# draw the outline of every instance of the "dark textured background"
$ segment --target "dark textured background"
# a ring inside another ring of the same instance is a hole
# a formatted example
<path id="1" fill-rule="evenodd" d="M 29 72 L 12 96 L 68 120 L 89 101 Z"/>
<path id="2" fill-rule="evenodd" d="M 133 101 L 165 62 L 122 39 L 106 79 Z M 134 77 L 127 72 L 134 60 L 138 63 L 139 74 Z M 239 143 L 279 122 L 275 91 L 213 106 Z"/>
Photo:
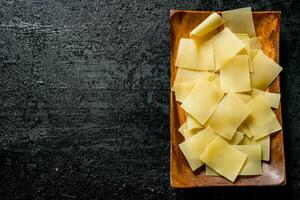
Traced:
<path id="1" fill-rule="evenodd" d="M 135 1 L 131 0 L 123 1 L 59 0 L 36 1 L 0 0 L 0 199 L 195 199 L 202 197 L 228 199 L 254 199 L 271 196 L 300 199 L 300 111 L 300 79 L 299 54 L 300 22 L 299 5 L 298 1 L 251 1 L 247 0 L 229 1 L 216 0 L 210 1 L 167 1 L 155 0 Z M 281 41 L 281 64 L 284 68 L 282 75 L 282 92 L 283 112 L 287 166 L 287 186 L 271 188 L 231 188 L 174 190 L 169 187 L 169 30 L 168 16 L 171 9 L 220 10 L 236 8 L 249 5 L 255 10 L 282 10 Z"/>

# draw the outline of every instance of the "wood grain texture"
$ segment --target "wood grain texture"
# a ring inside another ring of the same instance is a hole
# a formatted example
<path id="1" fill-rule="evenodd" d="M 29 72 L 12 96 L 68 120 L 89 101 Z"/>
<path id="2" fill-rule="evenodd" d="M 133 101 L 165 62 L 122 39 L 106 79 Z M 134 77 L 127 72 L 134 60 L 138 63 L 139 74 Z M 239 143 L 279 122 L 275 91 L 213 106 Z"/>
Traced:
<path id="1" fill-rule="evenodd" d="M 191 170 L 185 158 L 179 148 L 178 144 L 182 142 L 184 139 L 181 134 L 177 131 L 181 124 L 183 124 L 185 120 L 185 115 L 183 110 L 178 102 L 176 102 L 174 93 L 170 91 L 170 179 L 171 187 L 178 188 L 217 186 L 258 186 L 281 185 L 286 185 L 285 162 L 283 136 L 283 130 L 271 135 L 271 148 L 270 163 L 263 163 L 263 174 L 260 176 L 239 176 L 233 184 L 231 182 L 222 177 L 218 177 L 206 176 L 204 166 L 195 172 Z M 191 30 L 205 19 L 211 12 L 205 11 L 178 11 L 174 10 L 170 12 L 171 36 L 171 85 L 173 84 L 176 74 L 177 69 L 175 66 L 176 54 L 180 38 L 188 38 Z M 265 54 L 274 60 L 279 64 L 279 48 L 280 26 L 280 17 L 281 13 L 278 11 L 268 11 L 264 12 L 254 12 L 253 15 L 257 36 L 262 37 L 262 47 Z M 271 85 L 268 90 L 271 92 L 280 92 L 280 77 L 278 76 Z M 282 121 L 281 104 L 279 109 L 275 111 L 278 119 L 282 126 Z"/>

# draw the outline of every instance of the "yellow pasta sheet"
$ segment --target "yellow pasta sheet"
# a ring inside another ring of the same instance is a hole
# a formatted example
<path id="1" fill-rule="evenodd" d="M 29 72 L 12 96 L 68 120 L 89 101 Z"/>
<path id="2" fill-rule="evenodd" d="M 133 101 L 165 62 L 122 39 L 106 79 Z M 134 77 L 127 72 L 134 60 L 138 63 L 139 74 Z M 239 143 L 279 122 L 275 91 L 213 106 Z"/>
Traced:
<path id="1" fill-rule="evenodd" d="M 243 102 L 247 104 L 248 103 L 254 98 L 250 95 L 240 93 L 236 93 L 236 94 Z"/>
<path id="2" fill-rule="evenodd" d="M 220 88 L 221 86 L 220 79 L 219 75 L 217 78 L 212 81 L 212 83 L 216 86 Z"/>
<path id="3" fill-rule="evenodd" d="M 237 53 L 245 47 L 245 45 L 236 35 L 232 33 L 229 29 L 226 28 L 213 37 L 214 58 L 215 60 L 215 71 L 219 70 L 221 67 L 221 60 L 222 58 L 231 57 L 235 56 Z"/>
<path id="4" fill-rule="evenodd" d="M 175 92 L 176 101 L 181 102 L 181 103 L 185 100 L 192 90 L 196 83 L 196 81 L 192 81 L 194 82 L 189 82 L 179 83 L 175 85 L 175 89 L 176 93 Z"/>
<path id="5" fill-rule="evenodd" d="M 177 54 L 176 61 L 175 65 L 179 67 L 184 68 L 198 70 L 214 70 L 214 62 L 213 45 L 211 41 L 211 40 L 206 41 L 202 41 L 202 42 L 192 39 L 181 38 L 178 49 Z"/>
<path id="6" fill-rule="evenodd" d="M 179 83 L 183 83 L 190 82 L 194 81 L 198 79 L 204 75 L 208 74 L 208 72 L 206 71 L 191 70 L 182 68 L 178 68 L 177 70 L 176 77 L 173 84 L 172 91 L 176 92 L 176 85 Z"/>
<path id="7" fill-rule="evenodd" d="M 251 89 L 249 70 L 249 67 L 248 56 L 244 55 L 238 55 L 233 57 L 223 65 L 220 71 L 221 87 L 223 91 L 227 93 L 230 92 L 241 92 L 250 91 Z"/>
<path id="8" fill-rule="evenodd" d="M 260 139 L 256 141 L 257 143 L 261 145 L 262 151 L 262 160 L 266 161 L 270 161 L 270 145 L 271 147 L 270 140 L 270 136 L 266 136 L 266 137 Z"/>
<path id="9" fill-rule="evenodd" d="M 190 82 L 186 82 L 178 83 L 174 86 L 176 93 L 175 92 L 176 101 L 181 102 L 181 103 L 185 100 L 192 90 L 195 85 L 197 80 Z M 216 75 L 218 74 L 211 73 L 207 73 L 203 75 L 200 77 L 210 81 L 213 81 L 220 76 Z"/>
<path id="10" fill-rule="evenodd" d="M 266 99 L 271 107 L 278 109 L 280 102 L 280 94 L 276 93 L 273 93 L 267 92 L 253 88 L 252 89 L 252 90 L 250 94 L 254 97 L 255 97 L 259 95 L 263 95 Z"/>
<path id="11" fill-rule="evenodd" d="M 213 131 L 213 130 L 208 127 L 208 128 L 202 130 L 196 134 L 179 144 L 179 146 L 181 150 L 188 162 L 190 166 L 193 171 L 200 167 L 204 163 L 200 160 L 200 156 L 206 148 L 207 146 L 216 136 Z"/>
<path id="12" fill-rule="evenodd" d="M 270 136 L 267 136 L 258 140 L 254 140 L 254 138 L 249 139 L 248 137 L 244 137 L 242 141 L 239 143 L 242 145 L 259 144 L 261 145 L 261 150 L 262 152 L 261 157 L 262 155 L 261 159 L 265 161 L 269 161 L 270 159 Z"/>
<path id="13" fill-rule="evenodd" d="M 243 8 L 232 10 L 222 12 L 222 16 L 225 22 L 225 27 L 229 28 L 232 32 L 237 33 L 243 33 L 247 34 L 251 37 L 255 37 L 256 35 L 255 29 L 252 16 L 252 12 L 250 7 L 245 7 L 247 8 Z"/>
<path id="14" fill-rule="evenodd" d="M 215 12 L 214 12 L 210 15 L 201 23 L 190 32 L 190 36 L 192 37 L 195 36 L 200 38 L 213 31 L 223 24 L 223 20 L 221 16 Z"/>
<path id="15" fill-rule="evenodd" d="M 252 66 L 251 51 L 249 41 L 249 39 L 243 39 L 242 41 L 244 42 L 245 46 L 246 47 L 242 49 L 238 54 L 239 55 L 247 55 L 248 57 L 249 67 L 249 71 L 252 72 L 253 70 Z"/>
<path id="16" fill-rule="evenodd" d="M 252 63 L 254 59 L 259 52 L 262 52 L 262 50 L 256 49 L 250 49 L 250 52 Z M 253 69 L 253 66 L 252 67 Z"/>
<path id="17" fill-rule="evenodd" d="M 272 118 L 272 120 L 266 123 L 266 128 L 264 130 L 266 129 L 270 134 L 278 131 L 281 130 L 281 125 L 278 120 L 277 117 L 273 117 L 275 118 Z"/>
<path id="18" fill-rule="evenodd" d="M 185 139 L 185 140 L 191 137 L 200 131 L 200 129 L 188 129 L 187 124 L 187 122 L 185 122 L 178 130 L 183 136 Z"/>
<path id="19" fill-rule="evenodd" d="M 206 165 L 205 164 L 206 175 L 211 176 L 220 176 L 220 174 L 215 171 Z"/>
<path id="20" fill-rule="evenodd" d="M 191 130 L 192 129 L 196 129 L 203 128 L 205 127 L 201 124 L 195 119 L 190 115 L 187 113 L 186 112 L 186 116 L 187 128 Z"/>
<path id="21" fill-rule="evenodd" d="M 265 136 L 278 131 L 281 130 L 281 126 L 279 122 L 276 117 L 273 118 L 263 126 L 255 127 L 255 129 L 254 130 L 251 126 L 252 129 L 251 129 L 254 134 L 254 139 L 259 139 Z"/>
<path id="22" fill-rule="evenodd" d="M 205 124 L 208 119 L 212 114 L 216 108 L 219 102 L 222 98 L 224 94 L 221 90 L 221 89 L 217 87 L 213 84 L 207 80 L 203 79 L 199 79 L 190 94 L 182 104 L 181 107 L 189 114 L 196 119 L 199 123 L 204 124 Z"/>
<path id="23" fill-rule="evenodd" d="M 234 145 L 233 147 L 238 150 L 248 155 L 247 159 L 240 172 L 239 175 L 260 175 L 262 174 L 261 161 L 261 145 L 257 144 L 259 145 Z"/>
<path id="24" fill-rule="evenodd" d="M 251 111 L 248 107 L 248 105 L 246 104 L 233 93 L 229 93 L 221 100 L 212 116 L 211 116 L 207 122 L 207 125 L 211 127 L 217 134 L 229 140 L 231 140 L 234 134 L 243 121 L 247 118 Z"/>
<path id="25" fill-rule="evenodd" d="M 183 135 L 183 130 L 187 128 L 187 123 L 185 122 L 180 126 L 181 127 L 177 130 Z"/>
<path id="26" fill-rule="evenodd" d="M 251 145 L 233 145 L 234 148 L 244 153 L 248 156 L 245 163 L 242 168 L 239 174 L 240 175 L 260 175 L 262 174 L 261 159 L 261 145 L 257 144 L 258 145 L 253 144 Z M 217 172 L 210 168 L 206 165 L 206 175 L 215 176 L 220 176 Z"/>
<path id="27" fill-rule="evenodd" d="M 252 63 L 253 67 L 253 71 L 250 76 L 251 80 L 252 87 L 258 89 L 264 90 L 269 86 L 282 70 L 282 67 L 278 65 L 278 64 L 268 57 L 262 52 L 259 52 L 255 57 Z"/>
<path id="28" fill-rule="evenodd" d="M 252 112 L 251 113 L 247 119 L 246 122 L 248 126 L 253 134 L 255 140 L 262 138 L 268 135 L 281 129 L 281 127 L 276 117 L 264 96 L 260 95 L 259 95 L 249 102 L 248 105 Z"/>
<path id="29" fill-rule="evenodd" d="M 247 34 L 237 34 L 239 33 L 235 34 L 240 40 L 242 40 L 249 39 L 249 35 Z"/>
<path id="30" fill-rule="evenodd" d="M 232 140 L 224 139 L 228 144 L 234 145 L 238 144 L 242 141 L 244 137 L 241 131 L 236 131 L 234 135 L 231 139 Z"/>
<path id="31" fill-rule="evenodd" d="M 216 138 L 212 140 L 200 157 L 201 161 L 202 161 L 211 168 L 229 180 L 233 182 L 236 178 L 243 166 L 247 158 L 247 155 L 237 150 L 227 143 L 220 137 L 216 137 Z"/>
<path id="32" fill-rule="evenodd" d="M 203 78 L 209 81 L 214 81 L 217 77 L 218 79 L 219 75 L 214 73 L 208 72 L 208 73 L 201 77 L 202 78 Z"/>
<path id="33" fill-rule="evenodd" d="M 253 133 L 252 132 L 246 123 L 244 123 L 240 125 L 242 126 L 238 127 L 246 134 L 248 138 L 252 138 L 253 137 Z"/>
<path id="34" fill-rule="evenodd" d="M 253 38 L 249 38 L 249 45 L 250 49 L 256 49 L 260 50 L 262 49 L 261 44 L 261 38 L 259 37 L 255 37 Z"/>

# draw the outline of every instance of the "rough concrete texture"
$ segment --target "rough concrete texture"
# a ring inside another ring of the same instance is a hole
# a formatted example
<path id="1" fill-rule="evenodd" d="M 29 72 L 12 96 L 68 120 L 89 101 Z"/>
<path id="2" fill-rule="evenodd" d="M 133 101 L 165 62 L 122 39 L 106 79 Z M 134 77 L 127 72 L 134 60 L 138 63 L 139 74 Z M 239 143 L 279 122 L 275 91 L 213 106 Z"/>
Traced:
<path id="1" fill-rule="evenodd" d="M 236 199 L 253 199 L 272 196 L 276 197 L 300 199 L 300 127 L 300 70 L 299 66 L 300 10 L 298 1 L 262 1 L 236 0 L 224 1 L 220 0 L 204 1 L 135 1 L 56 0 L 38 1 L 0 0 L 0 151 L 0 199 L 195 199 L 203 195 L 207 198 Z M 254 10 L 282 10 L 281 64 L 285 67 L 282 76 L 283 110 L 287 163 L 287 186 L 272 188 L 228 188 L 181 190 L 174 190 L 169 187 L 169 30 L 168 16 L 171 9 L 215 10 L 223 10 L 251 5 Z"/>

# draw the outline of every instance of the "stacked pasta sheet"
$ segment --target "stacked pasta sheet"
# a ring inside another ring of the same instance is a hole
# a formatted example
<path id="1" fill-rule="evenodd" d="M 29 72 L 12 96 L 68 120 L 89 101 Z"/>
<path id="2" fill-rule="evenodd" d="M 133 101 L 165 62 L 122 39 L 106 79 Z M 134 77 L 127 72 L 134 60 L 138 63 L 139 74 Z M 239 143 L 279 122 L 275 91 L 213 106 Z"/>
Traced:
<path id="1" fill-rule="evenodd" d="M 283 68 L 262 52 L 261 38 L 257 37 L 254 26 L 251 8 L 243 8 L 235 10 L 225 11 L 220 15 L 214 12 L 190 32 L 190 38 L 180 38 L 176 60 L 177 73 L 172 88 L 177 100 L 186 114 L 186 120 L 177 131 L 182 134 L 184 141 L 178 145 L 193 171 L 205 165 L 206 174 L 213 176 L 222 176 L 233 182 L 238 175 L 262 175 L 262 161 L 270 161 L 270 135 L 280 130 L 281 126 L 273 110 L 278 109 L 280 102 L 280 94 L 267 92 L 268 88 Z"/>

